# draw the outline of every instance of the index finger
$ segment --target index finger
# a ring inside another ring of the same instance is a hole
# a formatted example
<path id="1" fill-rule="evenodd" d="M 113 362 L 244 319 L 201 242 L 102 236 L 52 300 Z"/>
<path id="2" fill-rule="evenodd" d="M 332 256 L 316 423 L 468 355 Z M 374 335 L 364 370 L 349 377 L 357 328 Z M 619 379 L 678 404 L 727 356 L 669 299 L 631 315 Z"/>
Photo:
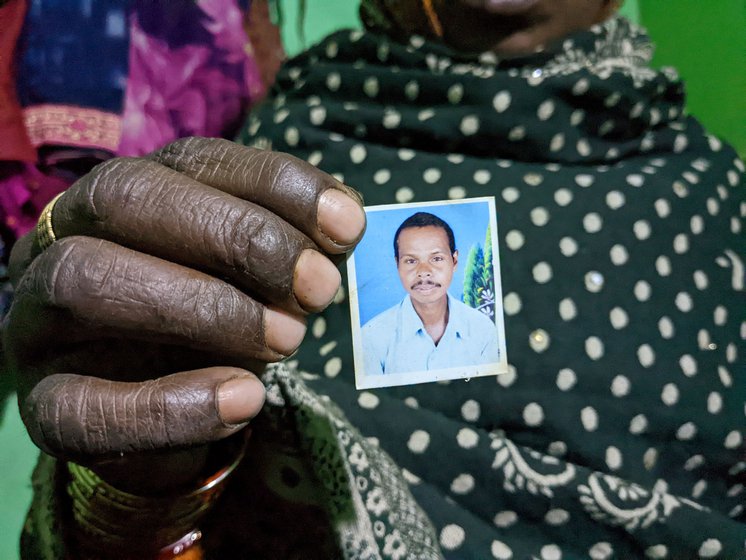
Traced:
<path id="1" fill-rule="evenodd" d="M 336 254 L 349 250 L 359 241 L 365 229 L 365 218 L 360 194 L 306 162 L 286 154 L 246 147 L 226 140 L 193 137 L 177 140 L 148 157 L 159 163 L 209 186 L 267 208 L 310 237 L 326 252 Z"/>

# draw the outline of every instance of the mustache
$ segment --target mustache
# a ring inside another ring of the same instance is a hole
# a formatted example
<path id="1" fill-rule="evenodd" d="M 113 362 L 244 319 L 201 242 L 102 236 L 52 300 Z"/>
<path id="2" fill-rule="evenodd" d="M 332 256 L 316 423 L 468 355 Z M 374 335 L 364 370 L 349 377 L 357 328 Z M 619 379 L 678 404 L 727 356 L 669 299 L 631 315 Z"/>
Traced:
<path id="1" fill-rule="evenodd" d="M 409 289 L 413 289 L 420 286 L 425 286 L 442 287 L 441 284 L 434 282 L 431 280 L 420 280 L 412 285 Z"/>

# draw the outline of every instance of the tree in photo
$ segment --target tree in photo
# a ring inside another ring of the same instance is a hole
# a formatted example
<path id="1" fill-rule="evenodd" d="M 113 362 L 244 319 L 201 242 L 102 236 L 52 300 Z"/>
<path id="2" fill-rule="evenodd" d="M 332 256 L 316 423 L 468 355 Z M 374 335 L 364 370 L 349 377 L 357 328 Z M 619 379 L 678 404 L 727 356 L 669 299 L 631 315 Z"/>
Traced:
<path id="1" fill-rule="evenodd" d="M 494 276 L 492 262 L 493 257 L 491 233 L 491 229 L 488 225 L 485 238 L 484 251 L 478 242 L 470 248 L 465 267 L 464 278 L 463 302 L 476 309 L 495 320 L 495 301 Z"/>

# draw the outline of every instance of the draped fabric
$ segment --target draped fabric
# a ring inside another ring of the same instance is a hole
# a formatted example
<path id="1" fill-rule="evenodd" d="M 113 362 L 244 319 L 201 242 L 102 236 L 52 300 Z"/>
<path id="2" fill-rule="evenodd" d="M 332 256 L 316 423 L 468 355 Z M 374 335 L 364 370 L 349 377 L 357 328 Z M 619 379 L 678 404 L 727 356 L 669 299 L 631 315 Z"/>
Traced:
<path id="1" fill-rule="evenodd" d="M 249 98 L 258 96 L 262 88 L 254 63 L 246 54 L 247 39 L 242 24 L 244 6 L 234 0 L 202 0 L 198 2 L 155 3 L 143 1 L 109 0 L 94 3 L 82 0 L 73 2 L 34 2 L 29 7 L 18 49 L 17 89 L 31 140 L 36 147 L 50 144 L 102 150 L 123 155 L 141 155 L 175 138 L 190 134 L 218 135 L 229 133 L 231 124 L 241 117 Z M 208 105 L 216 109 L 210 115 L 205 109 Z M 76 120 L 73 126 L 67 126 L 70 119 Z"/>
<path id="2" fill-rule="evenodd" d="M 0 22 L 3 28 L 3 32 L 0 36 L 0 52 L 4 55 L 0 60 L 0 131 L 0 159 L 25 160 L 34 158 L 33 149 L 28 140 L 15 89 L 13 57 L 9 55 L 14 51 L 15 45 L 22 30 L 26 6 L 24 0 L 5 3 L 0 2 Z"/>
<path id="3" fill-rule="evenodd" d="M 9 244 L 32 228 L 40 211 L 49 200 L 97 162 L 115 155 L 135 156 L 145 154 L 173 140 L 188 135 L 223 136 L 235 134 L 251 100 L 259 99 L 265 90 L 244 29 L 244 14 L 248 3 L 234 0 L 211 0 L 167 2 L 112 0 L 67 2 L 11 0 L 0 9 L 9 32 L 0 43 L 0 98 L 8 101 L 0 104 L 0 219 L 3 241 Z"/>
<path id="4" fill-rule="evenodd" d="M 435 528 L 444 555 L 453 558 L 638 558 L 734 558 L 744 554 L 744 427 L 746 300 L 744 296 L 743 165 L 733 150 L 705 132 L 684 110 L 684 86 L 673 70 L 652 71 L 649 66 L 652 49 L 646 35 L 623 19 L 613 19 L 537 55 L 518 60 L 463 56 L 414 36 L 406 45 L 369 32 L 339 32 L 287 64 L 279 76 L 273 99 L 250 118 L 240 141 L 297 155 L 361 191 L 367 205 L 492 195 L 497 203 L 509 373 L 495 378 L 359 392 L 354 391 L 348 302 L 344 296 L 310 324 L 309 338 L 293 361 L 312 376 L 306 390 L 326 395 L 361 433 L 391 455 Z M 388 537 L 398 528 L 384 519 L 397 505 L 382 488 L 381 508 Z M 382 557 L 418 557 L 419 549 L 409 550 Z M 367 512 L 378 521 L 381 511 Z"/>

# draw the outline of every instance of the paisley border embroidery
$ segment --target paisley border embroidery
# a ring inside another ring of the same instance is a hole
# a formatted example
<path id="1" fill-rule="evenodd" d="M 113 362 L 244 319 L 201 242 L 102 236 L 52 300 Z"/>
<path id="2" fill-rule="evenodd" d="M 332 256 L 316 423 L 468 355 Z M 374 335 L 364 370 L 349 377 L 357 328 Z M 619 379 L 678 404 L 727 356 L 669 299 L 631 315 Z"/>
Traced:
<path id="1" fill-rule="evenodd" d="M 497 450 L 492 465 L 493 470 L 502 469 L 505 478 L 503 485 L 506 490 L 512 493 L 524 489 L 533 494 L 540 493 L 548 497 L 554 497 L 554 488 L 568 485 L 576 476 L 576 468 L 570 463 L 564 465 L 564 470 L 559 472 L 539 472 L 529 465 L 529 460 L 521 453 L 516 445 L 505 439 L 499 438 L 492 441 L 491 447 Z M 544 467 L 551 465 L 559 465 L 559 461 L 551 456 L 545 456 L 530 450 L 526 452 L 531 458 L 532 464 L 538 464 Z"/>
<path id="2" fill-rule="evenodd" d="M 644 529 L 655 523 L 665 523 L 674 511 L 684 504 L 700 511 L 707 511 L 704 507 L 693 501 L 660 492 L 651 492 L 636 484 L 627 482 L 619 478 L 599 473 L 592 473 L 588 478 L 588 483 L 579 485 L 580 500 L 584 508 L 594 520 L 614 526 L 623 526 L 627 531 L 632 532 L 638 529 Z"/>
<path id="3" fill-rule="evenodd" d="M 62 105 L 46 104 L 24 109 L 24 120 L 30 141 L 36 147 L 45 144 L 62 144 L 80 147 L 103 149 L 114 152 L 118 148 L 122 131 L 121 118 L 117 115 L 99 110 Z"/>

